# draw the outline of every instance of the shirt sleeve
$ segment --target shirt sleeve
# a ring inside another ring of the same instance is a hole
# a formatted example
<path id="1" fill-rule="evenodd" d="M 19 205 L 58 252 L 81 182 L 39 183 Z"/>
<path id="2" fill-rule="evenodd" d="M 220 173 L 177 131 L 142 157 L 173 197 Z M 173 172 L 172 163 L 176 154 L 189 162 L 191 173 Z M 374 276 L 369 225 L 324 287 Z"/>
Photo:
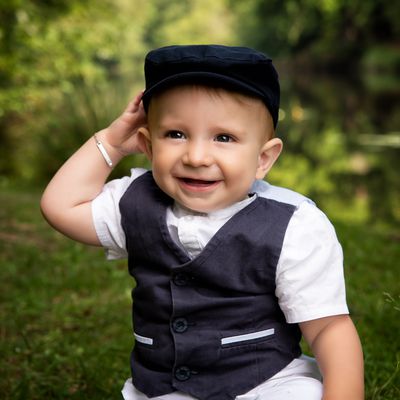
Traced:
<path id="1" fill-rule="evenodd" d="M 105 250 L 107 259 L 111 260 L 127 258 L 125 235 L 121 225 L 121 216 L 119 207 L 119 203 L 121 198 L 131 183 L 137 178 L 146 172 L 146 169 L 136 168 L 131 170 L 131 176 L 127 176 L 122 178 L 113 180 L 105 184 L 101 192 L 92 202 L 92 215 L 95 229 L 100 242 Z"/>
<path id="2" fill-rule="evenodd" d="M 303 202 L 298 207 L 289 223 L 284 240 L 280 259 L 277 266 L 276 281 L 276 296 L 288 323 L 298 323 L 324 317 L 349 313 L 346 301 L 345 286 L 343 268 L 343 252 L 332 225 L 324 213 L 314 205 L 308 202 Z"/>

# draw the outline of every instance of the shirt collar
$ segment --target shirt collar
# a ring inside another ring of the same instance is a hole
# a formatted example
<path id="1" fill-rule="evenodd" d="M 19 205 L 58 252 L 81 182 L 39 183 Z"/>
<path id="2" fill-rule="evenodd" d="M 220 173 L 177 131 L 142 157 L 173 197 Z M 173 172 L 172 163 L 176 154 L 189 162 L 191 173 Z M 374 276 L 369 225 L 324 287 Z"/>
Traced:
<path id="1" fill-rule="evenodd" d="M 183 206 L 176 202 L 174 203 L 172 211 L 177 218 L 188 216 L 192 216 L 207 217 L 211 219 L 227 219 L 231 217 L 251 203 L 257 198 L 257 194 L 252 194 L 247 198 L 241 201 L 235 203 L 225 208 L 208 213 L 197 212 Z"/>

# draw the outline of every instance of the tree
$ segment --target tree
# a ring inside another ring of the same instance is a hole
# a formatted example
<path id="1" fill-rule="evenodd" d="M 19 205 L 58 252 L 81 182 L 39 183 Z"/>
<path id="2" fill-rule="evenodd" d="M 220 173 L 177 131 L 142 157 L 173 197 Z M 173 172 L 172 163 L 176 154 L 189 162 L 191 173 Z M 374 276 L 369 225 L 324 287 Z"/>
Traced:
<path id="1" fill-rule="evenodd" d="M 225 0 L 148 1 L 144 0 L 46 0 L 0 0 L 0 20 L 1 24 L 0 55 L 0 175 L 12 175 L 29 180 L 48 177 L 73 150 L 91 133 L 109 123 L 120 111 L 133 93 L 143 87 L 143 59 L 149 48 L 173 43 L 230 42 L 230 14 Z"/>
<path id="2" fill-rule="evenodd" d="M 345 0 L 288 0 L 284 1 L 276 0 L 250 0 L 246 2 L 231 0 L 231 4 L 236 11 L 240 21 L 237 25 L 239 34 L 243 40 L 253 46 L 265 51 L 273 56 L 296 56 L 303 55 L 304 60 L 310 64 L 320 64 L 326 67 L 330 65 L 346 67 L 357 65 L 361 57 L 372 44 L 385 42 L 395 44 L 400 32 L 400 28 L 396 16 L 400 14 L 400 4 L 387 0 L 355 0 L 350 2 Z"/>
<path id="3" fill-rule="evenodd" d="M 86 134 L 111 118 L 107 111 L 111 112 L 110 103 L 121 107 L 132 93 L 128 91 L 128 85 L 119 85 L 120 103 L 107 97 L 116 90 L 108 90 L 112 83 L 129 74 L 127 82 L 138 81 L 142 75 L 142 68 L 135 68 L 135 60 L 142 59 L 144 48 L 141 38 L 141 31 L 147 10 L 145 0 L 96 1 L 92 0 L 34 1 L 14 0 L 0 3 L 0 17 L 2 33 L 0 47 L 0 149 L 0 173 L 4 175 L 13 174 L 29 179 L 37 173 L 36 167 L 43 169 L 48 168 L 51 174 L 53 162 L 37 162 L 37 153 L 52 154 L 59 157 L 63 146 L 65 154 L 82 141 L 83 131 L 87 129 Z M 68 126 L 61 127 L 63 121 L 69 121 Z M 78 127 L 78 120 L 85 121 Z"/>

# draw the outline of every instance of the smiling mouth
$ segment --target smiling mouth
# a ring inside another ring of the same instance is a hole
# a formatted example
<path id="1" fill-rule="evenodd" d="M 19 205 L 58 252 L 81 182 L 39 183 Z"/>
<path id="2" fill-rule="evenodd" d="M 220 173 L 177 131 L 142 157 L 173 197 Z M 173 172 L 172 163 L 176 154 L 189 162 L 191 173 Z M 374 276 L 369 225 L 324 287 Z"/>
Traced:
<path id="1" fill-rule="evenodd" d="M 218 181 L 210 180 L 204 180 L 188 178 L 180 178 L 180 180 L 184 183 L 188 185 L 195 186 L 209 186 L 214 184 Z"/>
<path id="2" fill-rule="evenodd" d="M 203 191 L 212 189 L 218 185 L 220 181 L 218 180 L 207 180 L 197 179 L 182 177 L 183 178 L 178 178 L 179 181 L 183 187 L 192 191 Z"/>

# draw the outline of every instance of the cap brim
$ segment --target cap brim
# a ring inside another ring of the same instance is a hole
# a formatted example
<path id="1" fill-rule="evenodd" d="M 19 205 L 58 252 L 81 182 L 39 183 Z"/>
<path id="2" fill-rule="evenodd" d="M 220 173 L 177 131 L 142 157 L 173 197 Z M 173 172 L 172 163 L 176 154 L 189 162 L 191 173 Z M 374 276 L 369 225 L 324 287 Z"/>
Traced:
<path id="1" fill-rule="evenodd" d="M 187 84 L 195 84 L 208 85 L 238 91 L 248 95 L 258 97 L 262 99 L 264 97 L 262 93 L 252 86 L 245 83 L 232 77 L 211 72 L 195 71 L 197 72 L 188 72 L 170 76 L 145 90 L 142 98 L 145 111 L 147 112 L 150 101 L 153 95 L 157 93 L 172 87 L 175 86 Z"/>

